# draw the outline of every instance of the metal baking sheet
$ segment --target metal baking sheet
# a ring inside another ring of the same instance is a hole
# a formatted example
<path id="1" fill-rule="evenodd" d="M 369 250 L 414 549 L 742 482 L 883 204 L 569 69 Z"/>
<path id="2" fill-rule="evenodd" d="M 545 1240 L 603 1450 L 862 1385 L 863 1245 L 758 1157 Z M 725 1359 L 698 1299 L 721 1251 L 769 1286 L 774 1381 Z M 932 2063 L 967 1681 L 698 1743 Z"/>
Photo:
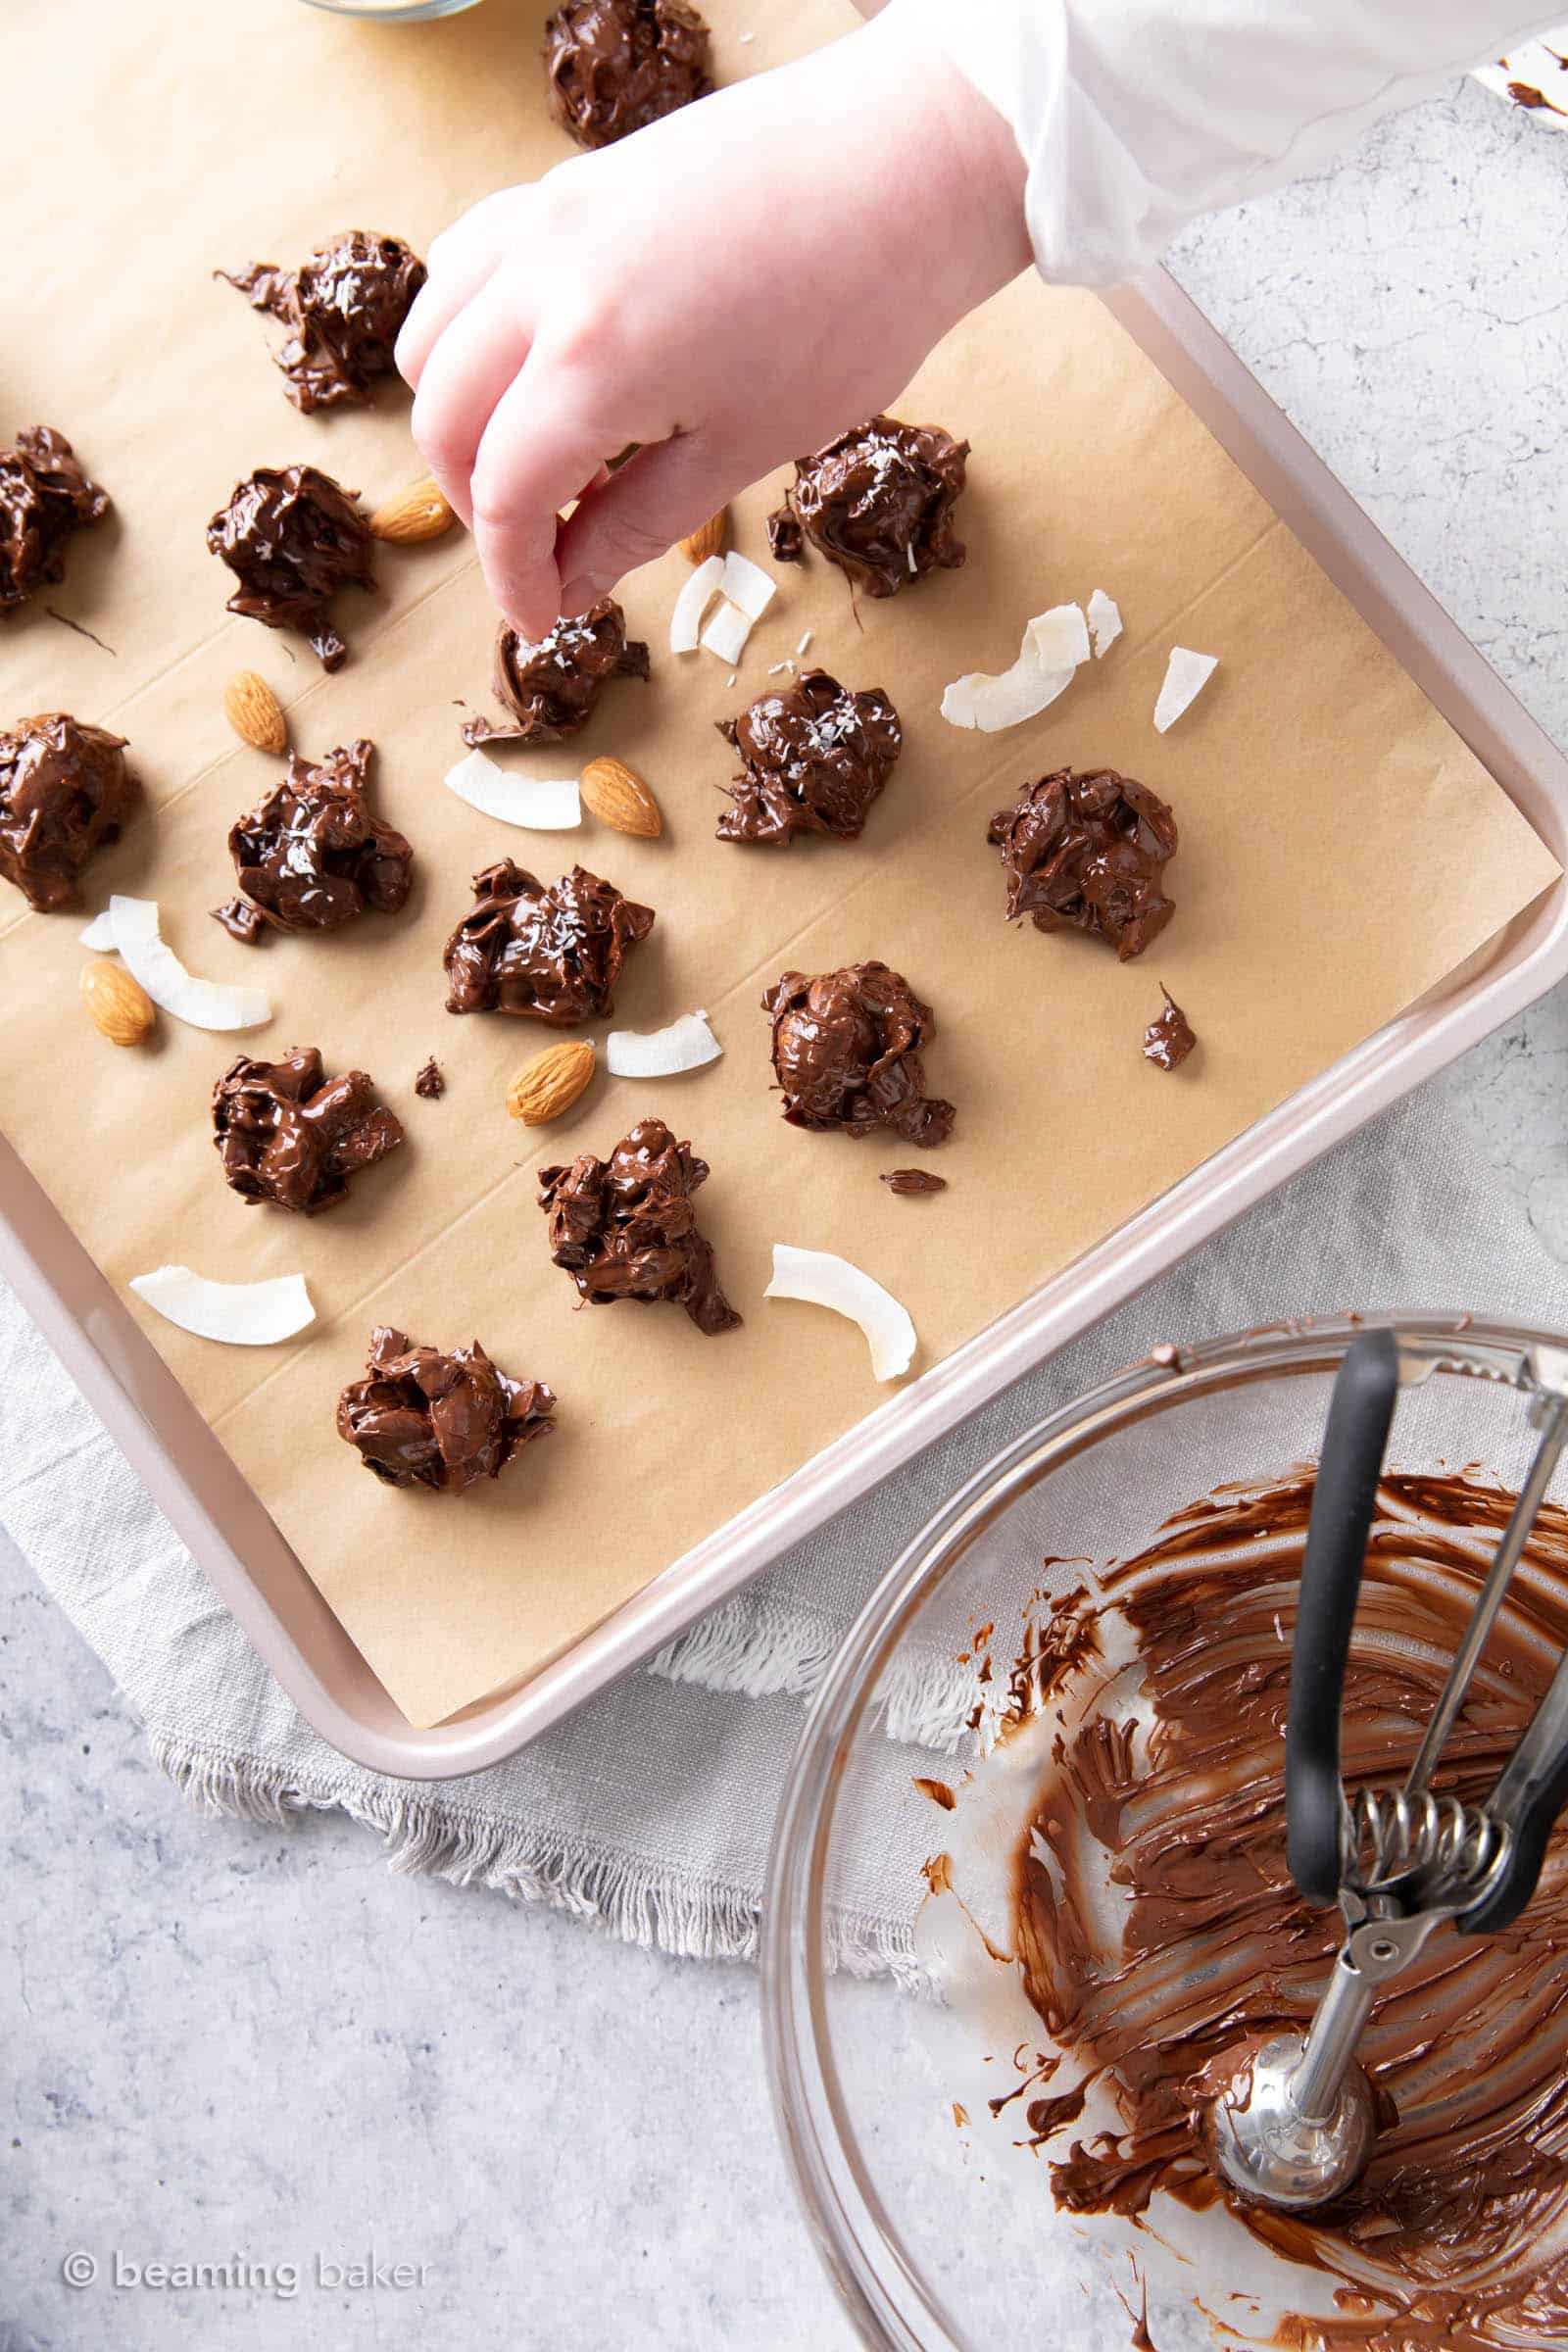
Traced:
<path id="1" fill-rule="evenodd" d="M 1568 883 L 1560 883 L 1494 942 L 1486 958 L 1358 1047 L 1121 1228 L 663 1571 L 595 1630 L 519 1688 L 428 1731 L 408 1725 L 206 1423 L 20 1160 L 0 1137 L 0 1267 L 300 1712 L 332 1743 L 367 1767 L 415 1778 L 449 1778 L 498 1762 L 642 1659 L 939 1435 L 1094 1323 L 1284 1180 L 1516 1012 L 1568 972 Z M 1568 860 L 1568 764 L 1167 274 L 1159 270 L 1107 298 L 1113 313 L 1435 704 L 1560 859 Z"/>

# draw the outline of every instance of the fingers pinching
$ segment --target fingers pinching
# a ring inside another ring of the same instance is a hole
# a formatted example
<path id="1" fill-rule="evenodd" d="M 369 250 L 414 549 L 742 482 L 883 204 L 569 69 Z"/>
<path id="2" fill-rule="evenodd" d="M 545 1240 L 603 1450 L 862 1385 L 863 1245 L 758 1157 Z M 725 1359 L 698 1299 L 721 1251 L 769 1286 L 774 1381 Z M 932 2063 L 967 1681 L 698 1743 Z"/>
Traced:
<path id="1" fill-rule="evenodd" d="M 532 642 L 546 635 L 559 614 L 561 580 L 555 554 L 560 510 L 576 498 L 595 477 L 615 435 L 595 424 L 588 411 L 568 397 L 561 382 L 536 357 L 501 397 L 489 419 L 471 470 L 471 530 L 491 593 L 507 619 Z"/>
<path id="2" fill-rule="evenodd" d="M 427 258 L 428 275 L 398 335 L 394 353 L 398 370 L 416 392 L 428 357 L 445 328 L 484 286 L 507 250 L 531 188 L 516 188 L 498 192 L 477 204 L 434 239 Z"/>
<path id="3" fill-rule="evenodd" d="M 611 590 L 625 573 L 660 557 L 722 507 L 747 478 L 744 467 L 727 466 L 721 454 L 699 434 L 678 435 L 645 448 L 585 494 L 573 514 L 562 525 L 556 552 L 562 578 L 571 591 L 570 609 L 580 609 Z"/>
<path id="4" fill-rule="evenodd" d="M 452 505 L 466 522 L 471 522 L 470 480 L 476 455 L 496 407 L 525 366 L 530 338 L 513 283 L 498 271 L 444 329 L 425 363 L 411 418 L 414 438 Z"/>

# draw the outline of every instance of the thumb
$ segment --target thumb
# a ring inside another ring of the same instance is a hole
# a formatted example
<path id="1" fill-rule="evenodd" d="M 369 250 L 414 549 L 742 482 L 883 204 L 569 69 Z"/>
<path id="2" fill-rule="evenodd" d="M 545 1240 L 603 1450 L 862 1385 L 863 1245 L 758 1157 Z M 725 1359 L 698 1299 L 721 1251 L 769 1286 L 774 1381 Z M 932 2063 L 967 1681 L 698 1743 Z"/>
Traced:
<path id="1" fill-rule="evenodd" d="M 609 477 L 588 490 L 558 533 L 557 550 L 564 612 L 581 612 L 614 587 L 623 574 L 657 559 L 710 517 L 744 482 L 742 472 L 699 434 L 680 434 L 641 450 Z"/>

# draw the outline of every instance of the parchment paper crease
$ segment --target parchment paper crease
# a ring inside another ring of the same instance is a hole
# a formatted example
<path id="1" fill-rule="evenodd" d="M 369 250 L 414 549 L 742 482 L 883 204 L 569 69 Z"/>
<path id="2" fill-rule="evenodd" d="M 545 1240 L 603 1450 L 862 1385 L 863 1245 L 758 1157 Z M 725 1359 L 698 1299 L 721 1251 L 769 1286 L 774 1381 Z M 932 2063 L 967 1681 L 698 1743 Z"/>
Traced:
<path id="1" fill-rule="evenodd" d="M 155 1054 L 115 1053 L 76 1005 L 76 921 L 29 916 L 8 890 L 0 919 L 0 1119 L 114 1282 L 172 1257 L 228 1280 L 305 1269 L 321 1318 L 304 1345 L 252 1354 L 145 1324 L 410 1719 L 424 1725 L 533 1669 L 877 1402 L 859 1333 L 808 1308 L 761 1302 L 774 1238 L 851 1255 L 910 1306 L 928 1367 L 1471 956 L 1553 878 L 1555 863 L 1454 736 L 1096 302 L 1020 282 L 939 351 L 899 408 L 972 440 L 967 568 L 858 612 L 826 565 L 787 572 L 731 691 L 718 662 L 662 651 L 678 556 L 627 583 L 628 623 L 654 644 L 653 684 L 617 683 L 581 745 L 511 757 L 553 773 L 612 751 L 648 776 L 667 815 L 662 841 L 512 833 L 455 803 L 439 780 L 460 750 L 455 697 L 485 707 L 493 615 L 465 542 L 382 556 L 379 599 L 342 599 L 352 660 L 326 680 L 305 647 L 223 614 L 227 578 L 202 546 L 204 518 L 251 466 L 311 459 L 376 501 L 419 470 L 395 389 L 368 416 L 300 418 L 284 405 L 265 326 L 209 270 L 257 257 L 292 261 L 339 227 L 390 228 L 421 246 L 465 202 L 560 158 L 535 53 L 542 7 L 505 5 L 395 34 L 270 0 L 234 12 L 72 10 L 24 0 L 15 44 L 11 316 L 0 425 L 57 423 L 117 499 L 117 522 L 78 544 L 58 606 L 116 649 L 110 657 L 36 610 L 0 633 L 0 717 L 57 706 L 125 733 L 153 803 L 90 883 L 157 896 L 172 944 L 201 973 L 263 981 L 278 1015 L 245 1050 L 318 1043 L 332 1067 L 365 1066 L 407 1120 L 411 1142 L 335 1214 L 310 1223 L 246 1208 L 220 1183 L 206 1105 L 231 1043 L 165 1022 Z M 646 1028 L 705 1004 L 727 1054 L 692 1078 L 640 1086 L 600 1078 L 568 1119 L 535 1135 L 504 1117 L 506 1082 L 548 1034 L 528 1024 L 446 1016 L 439 956 L 477 866 L 508 851 L 548 878 L 576 857 L 660 911 L 617 1000 L 616 1022 Z M 379 801 L 419 857 L 411 909 L 334 938 L 241 949 L 206 918 L 231 886 L 223 835 L 275 770 L 226 733 L 220 687 L 242 664 L 270 678 L 307 752 L 366 733 L 380 745 Z M 938 1012 L 930 1083 L 959 1104 L 940 1200 L 899 1203 L 877 1180 L 907 1152 L 785 1129 L 770 1092 L 760 992 L 785 965 L 816 969 L 872 956 L 897 964 Z M 1028 778 L 1065 762 L 1120 765 L 1169 798 L 1183 827 L 1169 934 L 1131 967 L 1088 942 L 1007 931 L 985 818 Z M 613 1140 L 657 1110 L 713 1164 L 703 1215 L 745 1330 L 708 1341 L 674 1309 L 575 1312 L 572 1287 L 546 1259 L 536 1165 Z M 711 838 L 730 757 L 711 725 L 756 692 L 810 627 L 810 659 L 895 698 L 907 749 L 861 843 L 749 853 Z M 501 1363 L 559 1391 L 561 1429 L 495 1488 L 455 1500 L 379 1490 L 332 1433 L 333 1402 L 379 1319 L 446 1344 L 478 1335 Z M 1043 717 L 1000 738 L 956 733 L 936 715 L 946 679 L 1011 661 L 1025 615 L 1100 585 L 1120 601 L 1128 634 Z M 834 0 L 782 11 L 713 7 L 721 79 L 846 28 Z M 1190 1012 L 1204 1048 L 1174 1081 L 1149 1070 L 1137 1049 L 1163 981 Z M 1162 740 L 1150 718 L 1172 641 L 1221 657 L 1202 701 Z M 739 504 L 737 543 L 760 561 L 775 480 Z M 82 105 L 66 189 L 51 109 L 65 85 Z M 415 1102 L 413 1075 L 432 1052 L 448 1069 L 443 1102 Z"/>

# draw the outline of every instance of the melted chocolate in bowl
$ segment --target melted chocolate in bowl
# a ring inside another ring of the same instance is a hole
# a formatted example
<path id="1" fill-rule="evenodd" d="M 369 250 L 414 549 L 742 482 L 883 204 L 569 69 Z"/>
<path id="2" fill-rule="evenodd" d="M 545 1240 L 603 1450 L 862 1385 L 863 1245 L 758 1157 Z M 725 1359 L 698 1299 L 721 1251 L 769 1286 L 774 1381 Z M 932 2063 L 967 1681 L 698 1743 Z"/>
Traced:
<path id="1" fill-rule="evenodd" d="M 1165 2233 L 1158 2191 L 1201 2212 L 1222 2195 L 1197 2154 L 1190 2120 L 1209 2068 L 1224 2072 L 1248 2037 L 1306 2024 L 1338 1941 L 1339 1917 L 1302 1906 L 1286 1872 L 1282 1763 L 1293 1622 L 1312 1487 L 1308 1474 L 1265 1488 L 1224 1490 L 1171 1518 L 1149 1547 L 1048 1608 L 1013 1672 L 1008 1713 L 1016 1727 L 1060 1717 L 1014 1866 L 1013 1936 L 1026 1989 L 1055 2047 L 1051 2095 L 1019 2100 L 1058 2208 L 1135 2217 Z M 1286 2319 L 1269 2340 L 1306 2352 L 1489 2352 L 1568 2344 L 1568 1833 L 1558 1833 L 1532 1904 L 1515 1930 L 1496 1939 L 1439 1935 L 1377 2008 L 1359 2054 L 1396 2112 L 1358 2187 L 1322 2215 L 1287 2217 L 1227 2200 L 1235 2220 L 1277 2254 L 1338 2278 L 1337 2319 Z M 1430 1715 L 1513 1497 L 1462 1476 L 1390 1475 L 1382 1487 L 1346 1689 L 1347 1781 L 1400 1782 Z M 1487 1794 L 1568 1644 L 1568 1510 L 1544 1508 L 1438 1781 L 1474 1800 Z"/>

